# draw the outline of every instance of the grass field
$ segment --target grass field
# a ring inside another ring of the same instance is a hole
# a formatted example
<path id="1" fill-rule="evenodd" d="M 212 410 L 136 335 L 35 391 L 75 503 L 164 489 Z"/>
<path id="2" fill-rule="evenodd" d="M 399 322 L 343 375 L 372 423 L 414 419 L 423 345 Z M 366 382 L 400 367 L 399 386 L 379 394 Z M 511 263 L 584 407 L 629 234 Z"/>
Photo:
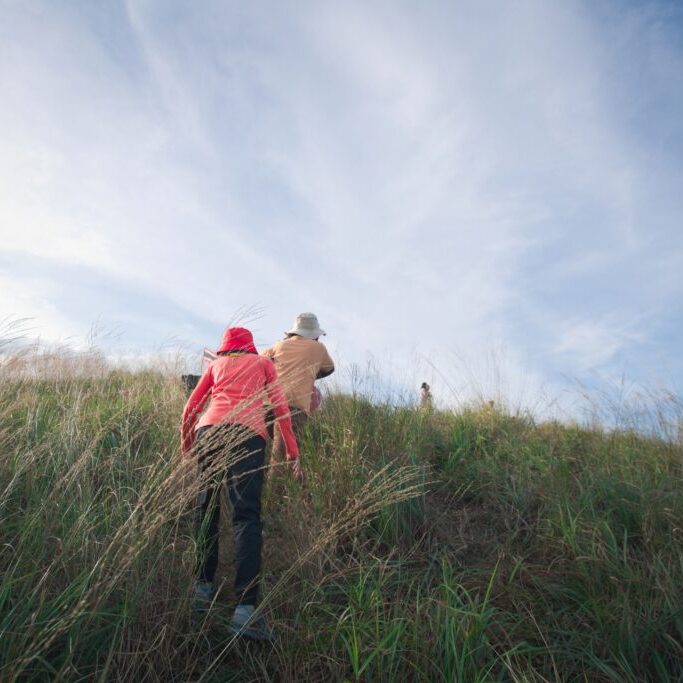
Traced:
<path id="1" fill-rule="evenodd" d="M 330 395 L 301 442 L 306 478 L 301 485 L 279 470 L 268 481 L 265 504 L 264 607 L 279 636 L 274 647 L 233 641 L 224 626 L 231 614 L 230 525 L 223 519 L 222 590 L 207 617 L 192 616 L 188 595 L 193 561 L 192 512 L 197 486 L 193 461 L 180 457 L 178 431 L 184 396 L 180 380 L 158 373 L 112 371 L 91 379 L 66 374 L 48 379 L 0 377 L 0 680 L 131 681 L 572 681 L 674 681 L 683 679 L 683 448 L 679 437 L 661 438 L 535 421 L 486 404 L 450 412 L 394 407 L 360 396 Z"/>

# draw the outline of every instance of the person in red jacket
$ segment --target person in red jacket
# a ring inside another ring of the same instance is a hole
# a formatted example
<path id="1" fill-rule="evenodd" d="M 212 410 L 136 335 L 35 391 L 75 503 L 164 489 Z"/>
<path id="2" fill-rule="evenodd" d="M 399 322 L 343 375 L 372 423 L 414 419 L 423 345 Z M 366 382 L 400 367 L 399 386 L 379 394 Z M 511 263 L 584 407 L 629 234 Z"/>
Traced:
<path id="1" fill-rule="evenodd" d="M 265 420 L 264 398 L 272 405 L 293 472 L 297 478 L 301 476 L 298 448 L 292 428 L 287 402 L 277 381 L 275 366 L 271 360 L 258 355 L 251 332 L 241 326 L 226 329 L 216 359 L 207 367 L 185 405 L 182 418 L 181 449 L 185 455 L 193 454 L 198 458 L 201 475 L 207 479 L 199 497 L 196 523 L 197 545 L 197 580 L 194 591 L 195 606 L 206 608 L 212 603 L 219 545 L 220 493 L 223 480 L 227 478 L 235 542 L 235 591 L 237 603 L 231 624 L 233 633 L 259 639 L 271 639 L 271 633 L 262 617 L 256 611 L 258 598 L 262 540 L 261 501 L 267 430 Z M 210 398 L 210 405 L 200 418 L 203 407 Z"/>

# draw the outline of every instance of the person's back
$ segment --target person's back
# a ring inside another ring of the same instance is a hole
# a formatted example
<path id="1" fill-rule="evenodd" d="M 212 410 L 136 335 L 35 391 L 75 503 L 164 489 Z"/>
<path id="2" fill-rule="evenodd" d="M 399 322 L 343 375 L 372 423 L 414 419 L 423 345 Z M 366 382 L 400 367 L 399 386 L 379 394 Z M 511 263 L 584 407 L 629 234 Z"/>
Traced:
<path id="1" fill-rule="evenodd" d="M 334 364 L 325 346 L 318 341 L 299 336 L 293 335 L 275 344 L 263 354 L 274 360 L 280 383 L 290 408 L 295 408 L 306 413 L 310 412 L 311 400 L 315 380 L 320 377 L 329 375 L 334 369 Z"/>
<path id="2" fill-rule="evenodd" d="M 315 380 L 330 375 L 334 370 L 334 364 L 325 346 L 317 339 L 326 333 L 320 328 L 316 315 L 310 313 L 303 313 L 297 316 L 294 326 L 286 333 L 287 337 L 262 353 L 272 359 L 275 364 L 279 381 L 290 409 L 295 434 L 299 432 L 311 411 L 311 407 Z M 283 444 L 276 434 L 273 449 L 274 459 L 280 459 Z"/>

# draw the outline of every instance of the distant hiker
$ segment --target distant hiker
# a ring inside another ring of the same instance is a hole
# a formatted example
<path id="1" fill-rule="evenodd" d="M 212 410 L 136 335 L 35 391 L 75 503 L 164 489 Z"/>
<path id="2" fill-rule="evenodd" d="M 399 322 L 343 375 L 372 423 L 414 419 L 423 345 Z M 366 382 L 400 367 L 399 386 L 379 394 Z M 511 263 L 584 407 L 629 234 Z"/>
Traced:
<path id="1" fill-rule="evenodd" d="M 197 579 L 193 595 L 196 607 L 207 608 L 213 599 L 219 544 L 220 492 L 223 482 L 227 480 L 235 543 L 235 583 L 236 605 L 231 624 L 231 632 L 257 639 L 270 639 L 272 634 L 264 619 L 255 612 L 258 599 L 262 538 L 261 505 L 266 438 L 263 400 L 267 397 L 278 419 L 279 431 L 295 476 L 301 475 L 298 449 L 284 395 L 278 383 L 274 364 L 267 358 L 258 355 L 251 332 L 244 328 L 234 327 L 226 330 L 215 360 L 210 363 L 187 401 L 182 418 L 181 447 L 184 454 L 197 455 L 201 473 L 214 472 L 200 494 L 197 507 L 196 531 L 197 539 Z M 200 412 L 210 397 L 210 406 L 200 418 Z"/>
<path id="2" fill-rule="evenodd" d="M 430 388 L 429 384 L 422 382 L 420 389 L 420 404 L 421 408 L 427 409 L 431 408 L 433 403 L 433 399 Z"/>
<path id="3" fill-rule="evenodd" d="M 316 408 L 320 401 L 320 396 L 314 386 L 314 381 L 334 373 L 335 366 L 325 346 L 318 339 L 326 333 L 320 327 L 316 315 L 309 312 L 299 314 L 290 330 L 285 333 L 286 337 L 265 351 L 263 355 L 273 360 L 291 413 L 294 432 L 298 437 L 312 410 Z M 279 434 L 275 433 L 274 437 L 272 458 L 276 461 L 282 460 L 284 444 Z"/>

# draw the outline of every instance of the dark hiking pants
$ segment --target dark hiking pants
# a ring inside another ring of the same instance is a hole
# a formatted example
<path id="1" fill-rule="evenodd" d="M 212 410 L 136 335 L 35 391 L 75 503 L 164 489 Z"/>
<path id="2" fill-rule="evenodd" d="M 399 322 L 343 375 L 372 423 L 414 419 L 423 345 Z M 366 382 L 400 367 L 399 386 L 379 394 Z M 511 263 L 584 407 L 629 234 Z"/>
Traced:
<path id="1" fill-rule="evenodd" d="M 227 484 L 229 502 L 231 507 L 234 538 L 235 594 L 237 604 L 256 604 L 258 597 L 262 540 L 261 499 L 263 484 L 263 468 L 265 457 L 265 438 L 245 429 L 235 442 L 235 425 L 219 425 L 199 428 L 197 435 L 197 451 L 199 455 L 200 473 L 206 473 L 208 468 L 217 470 L 209 478 L 199 495 L 196 520 L 197 558 L 197 576 L 200 581 L 213 582 L 218 562 L 219 545 L 220 495 L 223 482 Z M 225 467 L 220 466 L 221 460 L 227 461 Z"/>

